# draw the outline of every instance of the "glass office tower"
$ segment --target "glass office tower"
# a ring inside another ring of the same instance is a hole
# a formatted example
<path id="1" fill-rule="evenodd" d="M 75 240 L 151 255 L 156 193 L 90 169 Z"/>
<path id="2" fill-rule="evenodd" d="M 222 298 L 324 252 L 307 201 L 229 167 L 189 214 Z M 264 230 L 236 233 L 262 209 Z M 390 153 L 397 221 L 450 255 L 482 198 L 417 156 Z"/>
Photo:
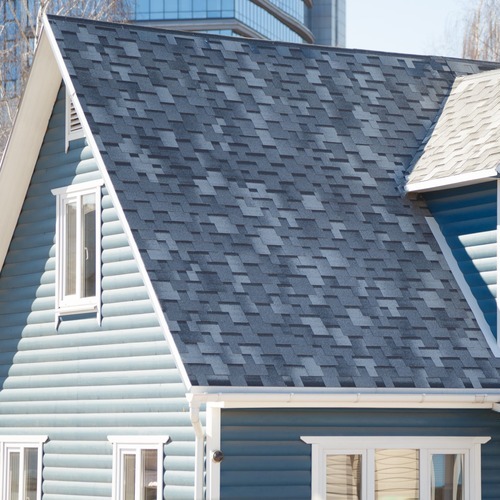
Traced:
<path id="1" fill-rule="evenodd" d="M 345 46 L 345 0 L 121 0 L 118 14 L 110 19 L 129 18 L 131 22 L 160 27 L 284 41 Z M 5 54 L 0 60 L 0 100 L 19 94 L 22 86 L 22 75 L 29 70 L 31 55 L 25 44 L 33 44 L 36 28 L 36 20 L 41 0 L 0 0 L 0 54 Z M 103 0 L 52 0 L 50 11 L 73 15 L 92 15 L 92 9 L 102 6 Z M 20 28 L 24 36 L 19 37 Z"/>
<path id="2" fill-rule="evenodd" d="M 162 26 L 185 30 L 200 31 L 294 42 L 317 43 L 327 45 L 345 46 L 345 0 L 133 0 L 131 15 L 135 21 L 144 24 Z"/>

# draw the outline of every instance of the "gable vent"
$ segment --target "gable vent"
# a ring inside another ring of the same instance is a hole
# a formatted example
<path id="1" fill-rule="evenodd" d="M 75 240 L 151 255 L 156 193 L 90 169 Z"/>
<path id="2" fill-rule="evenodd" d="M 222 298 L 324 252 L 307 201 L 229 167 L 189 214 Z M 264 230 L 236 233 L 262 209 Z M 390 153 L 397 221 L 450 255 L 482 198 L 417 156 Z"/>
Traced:
<path id="1" fill-rule="evenodd" d="M 78 118 L 76 110 L 73 102 L 69 94 L 70 93 L 66 93 L 66 150 L 67 150 L 71 141 L 85 137 L 82 125 L 80 119 Z"/>

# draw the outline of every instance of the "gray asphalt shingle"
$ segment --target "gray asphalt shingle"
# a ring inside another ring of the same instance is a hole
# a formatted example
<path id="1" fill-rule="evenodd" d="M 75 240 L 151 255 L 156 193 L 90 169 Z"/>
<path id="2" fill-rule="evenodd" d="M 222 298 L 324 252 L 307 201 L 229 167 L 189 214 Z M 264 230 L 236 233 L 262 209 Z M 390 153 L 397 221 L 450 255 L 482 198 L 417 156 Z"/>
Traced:
<path id="1" fill-rule="evenodd" d="M 446 99 L 457 76 L 494 68 L 493 64 L 229 38 L 51 17 L 50 22 L 81 104 L 119 198 L 193 385 L 243 385 L 382 388 L 404 387 L 441 388 L 500 387 L 500 361 L 493 356 L 425 221 L 427 212 L 422 200 L 401 196 L 399 189 L 407 170 Z"/>

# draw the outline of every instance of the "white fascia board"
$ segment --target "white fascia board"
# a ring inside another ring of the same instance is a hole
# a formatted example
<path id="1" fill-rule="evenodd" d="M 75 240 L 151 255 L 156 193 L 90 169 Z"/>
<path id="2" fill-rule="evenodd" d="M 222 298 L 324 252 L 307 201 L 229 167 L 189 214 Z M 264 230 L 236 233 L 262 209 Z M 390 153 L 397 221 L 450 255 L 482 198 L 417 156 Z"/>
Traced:
<path id="1" fill-rule="evenodd" d="M 434 390 L 430 389 L 426 390 L 381 390 L 359 389 L 355 391 L 332 389 L 314 390 L 303 388 L 284 388 L 267 388 L 257 392 L 255 388 L 239 387 L 229 388 L 226 392 L 223 387 L 198 387 L 186 395 L 189 401 L 199 405 L 216 406 L 223 408 L 378 408 L 467 409 L 492 409 L 495 404 L 500 403 L 500 390 Z"/>
<path id="2" fill-rule="evenodd" d="M 496 168 L 471 173 L 463 174 L 442 178 L 416 182 L 408 182 L 405 186 L 405 192 L 409 193 L 416 192 L 420 192 L 433 191 L 441 189 L 459 187 L 488 181 L 498 177 L 499 174 Z"/>
<path id="3" fill-rule="evenodd" d="M 44 29 L 51 46 L 66 88 L 71 97 L 78 117 L 81 123 L 88 143 L 103 179 L 106 188 L 113 202 L 113 204 L 128 240 L 153 306 L 171 353 L 173 357 L 187 391 L 189 391 L 192 385 L 190 381 L 176 344 L 168 326 L 165 316 L 143 261 L 124 212 L 110 178 L 101 154 L 77 96 L 74 86 L 65 64 L 55 37 L 51 29 L 50 24 L 46 16 L 44 16 L 43 23 Z"/>
<path id="4" fill-rule="evenodd" d="M 36 50 L 30 75 L 20 102 L 12 130 L 6 146 L 0 166 L 0 270 L 1 270 L 20 214 L 47 128 L 61 82 L 61 76 L 46 35 L 42 33 Z"/>

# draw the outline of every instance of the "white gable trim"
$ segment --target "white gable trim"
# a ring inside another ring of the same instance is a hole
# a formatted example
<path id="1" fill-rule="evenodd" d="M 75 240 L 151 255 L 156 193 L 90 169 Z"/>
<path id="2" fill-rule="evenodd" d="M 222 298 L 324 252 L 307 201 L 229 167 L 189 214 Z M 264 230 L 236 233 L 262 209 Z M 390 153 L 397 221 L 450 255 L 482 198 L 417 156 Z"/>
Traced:
<path id="1" fill-rule="evenodd" d="M 45 134 L 61 82 L 61 76 L 46 35 L 43 31 L 36 50 L 31 71 L 0 166 L 0 270 L 2 269 L 9 245 L 17 223 Z"/>
<path id="2" fill-rule="evenodd" d="M 46 16 L 44 16 L 43 25 L 49 41 L 62 78 L 73 103 L 78 118 L 82 126 L 86 138 L 103 179 L 127 238 L 150 298 L 171 353 L 178 369 L 182 380 L 188 391 L 192 386 L 181 358 L 177 346 L 166 321 L 165 315 L 146 269 L 130 227 L 111 180 L 99 149 L 84 114 L 76 93 L 75 89 L 49 22 Z"/>
<path id="3" fill-rule="evenodd" d="M 409 181 L 405 186 L 405 190 L 407 193 L 414 192 L 419 192 L 432 191 L 445 188 L 457 187 L 475 184 L 479 182 L 485 182 L 498 177 L 499 174 L 496 167 L 493 169 L 483 170 L 481 171 L 451 176 L 443 178 L 433 179 L 424 181 L 414 182 Z"/>
<path id="4" fill-rule="evenodd" d="M 482 332 L 491 350 L 496 357 L 500 357 L 500 347 L 498 342 L 495 338 L 474 295 L 469 286 L 445 238 L 442 233 L 440 228 L 436 221 L 433 217 L 426 217 L 427 222 L 435 238 L 439 245 L 444 257 L 468 304 L 471 309 Z"/>

